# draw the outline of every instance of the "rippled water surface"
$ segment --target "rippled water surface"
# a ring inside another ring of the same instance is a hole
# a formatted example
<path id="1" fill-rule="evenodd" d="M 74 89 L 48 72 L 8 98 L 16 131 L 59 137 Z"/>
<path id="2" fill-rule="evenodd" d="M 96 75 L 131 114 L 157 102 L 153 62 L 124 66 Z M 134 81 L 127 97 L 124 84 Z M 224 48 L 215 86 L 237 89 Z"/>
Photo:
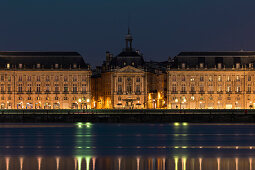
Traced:
<path id="1" fill-rule="evenodd" d="M 211 170 L 255 170 L 255 124 L 194 124 L 182 123 L 160 124 L 97 124 L 86 122 L 71 124 L 0 124 L 0 169 L 13 170 L 19 169 L 24 170 L 127 170 Z"/>

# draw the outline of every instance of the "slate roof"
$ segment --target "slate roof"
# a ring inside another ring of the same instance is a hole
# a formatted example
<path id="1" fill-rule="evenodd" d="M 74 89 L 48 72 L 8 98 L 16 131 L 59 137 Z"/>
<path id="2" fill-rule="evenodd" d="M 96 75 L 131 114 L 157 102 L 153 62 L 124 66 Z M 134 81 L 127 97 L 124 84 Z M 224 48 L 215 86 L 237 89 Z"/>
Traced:
<path id="1" fill-rule="evenodd" d="M 222 51 L 220 52 L 181 52 L 177 55 L 180 56 L 248 56 L 255 55 L 255 51 Z"/>
<path id="2" fill-rule="evenodd" d="M 35 68 L 37 64 L 39 64 L 45 69 L 50 69 L 56 64 L 58 64 L 60 69 L 61 68 L 66 69 L 70 69 L 70 67 L 73 67 L 73 64 L 76 64 L 78 69 L 79 68 L 84 69 L 88 69 L 89 65 L 85 63 L 84 59 L 83 58 L 79 53 L 75 52 L 15 52 L 11 51 L 13 52 L 0 52 L 0 67 L 1 69 L 6 68 L 6 64 L 10 64 L 12 69 L 13 67 L 18 68 L 18 65 L 21 64 L 23 65 L 23 68 L 30 69 Z"/>

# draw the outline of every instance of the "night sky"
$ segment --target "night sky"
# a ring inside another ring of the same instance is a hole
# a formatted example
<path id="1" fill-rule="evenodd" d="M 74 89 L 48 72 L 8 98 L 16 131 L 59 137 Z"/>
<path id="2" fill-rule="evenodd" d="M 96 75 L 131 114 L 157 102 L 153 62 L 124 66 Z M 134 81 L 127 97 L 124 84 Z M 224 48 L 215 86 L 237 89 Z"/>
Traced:
<path id="1" fill-rule="evenodd" d="M 134 38 L 134 47 L 142 51 L 146 60 L 155 60 L 162 61 L 167 60 L 168 56 L 175 56 L 181 51 L 196 51 L 251 50 L 255 50 L 255 0 L 137 0 L 1 0 L 0 5 L 0 51 L 77 51 L 81 53 L 87 62 L 94 66 L 101 64 L 105 57 L 105 51 L 109 51 L 116 55 L 121 51 L 124 46 L 124 37 L 127 32 L 128 22 Z"/>

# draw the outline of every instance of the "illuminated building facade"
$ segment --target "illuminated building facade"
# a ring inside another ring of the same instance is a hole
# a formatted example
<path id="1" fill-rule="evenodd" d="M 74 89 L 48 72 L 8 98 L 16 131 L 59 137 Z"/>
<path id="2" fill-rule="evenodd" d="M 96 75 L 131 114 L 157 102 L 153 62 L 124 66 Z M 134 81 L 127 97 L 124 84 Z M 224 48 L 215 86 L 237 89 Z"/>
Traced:
<path id="1" fill-rule="evenodd" d="M 174 63 L 168 68 L 167 75 L 168 79 L 167 86 L 167 104 L 169 109 L 250 109 L 255 108 L 255 95 L 254 97 L 255 90 L 254 86 L 255 78 L 254 72 L 255 52 L 247 52 L 242 51 L 238 52 L 182 52 L 174 58 Z"/>
<path id="2" fill-rule="evenodd" d="M 1 59 L 0 68 L 0 101 L 1 109 L 69 109 L 91 108 L 91 86 L 90 88 L 91 80 L 91 72 L 88 65 L 86 65 L 81 55 L 75 52 L 0 52 L 0 61 Z"/>
<path id="3" fill-rule="evenodd" d="M 102 67 L 98 67 L 96 72 L 97 74 L 93 76 L 92 81 L 93 82 L 92 86 L 94 86 L 92 90 L 93 97 L 92 101 L 97 109 L 134 109 L 157 108 L 162 107 L 166 103 L 162 101 L 165 100 L 164 90 L 165 88 L 158 88 L 162 87 L 157 84 L 165 85 L 164 80 L 166 77 L 166 71 L 162 72 L 160 68 L 161 64 L 157 62 L 145 62 L 141 53 L 132 47 L 132 43 L 133 39 L 129 31 L 125 38 L 126 46 L 120 54 L 114 57 L 110 52 L 106 52 L 106 60 L 103 64 Z M 156 66 L 159 67 L 152 68 Z"/>

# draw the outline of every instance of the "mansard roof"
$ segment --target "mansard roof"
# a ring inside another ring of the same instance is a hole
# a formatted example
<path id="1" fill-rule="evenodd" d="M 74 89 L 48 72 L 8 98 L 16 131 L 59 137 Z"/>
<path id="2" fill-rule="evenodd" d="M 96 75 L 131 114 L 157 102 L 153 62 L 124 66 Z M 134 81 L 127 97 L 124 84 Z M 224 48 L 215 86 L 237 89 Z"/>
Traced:
<path id="1" fill-rule="evenodd" d="M 10 64 L 11 68 L 18 68 L 18 65 L 21 64 L 23 65 L 23 68 L 26 68 L 30 69 L 35 68 L 37 64 L 41 64 L 41 68 L 48 69 L 53 68 L 55 64 L 59 64 L 59 68 L 68 69 L 73 68 L 74 65 L 77 65 L 77 68 L 84 69 L 88 69 L 89 65 L 85 63 L 85 62 L 82 56 L 77 52 L 30 52 L 6 51 L 8 52 L 3 51 L 5 52 L 0 52 L 0 67 L 1 69 L 6 68 L 6 64 Z"/>
<path id="2" fill-rule="evenodd" d="M 177 55 L 180 56 L 250 56 L 255 55 L 255 51 L 217 51 L 213 52 L 181 52 Z"/>

